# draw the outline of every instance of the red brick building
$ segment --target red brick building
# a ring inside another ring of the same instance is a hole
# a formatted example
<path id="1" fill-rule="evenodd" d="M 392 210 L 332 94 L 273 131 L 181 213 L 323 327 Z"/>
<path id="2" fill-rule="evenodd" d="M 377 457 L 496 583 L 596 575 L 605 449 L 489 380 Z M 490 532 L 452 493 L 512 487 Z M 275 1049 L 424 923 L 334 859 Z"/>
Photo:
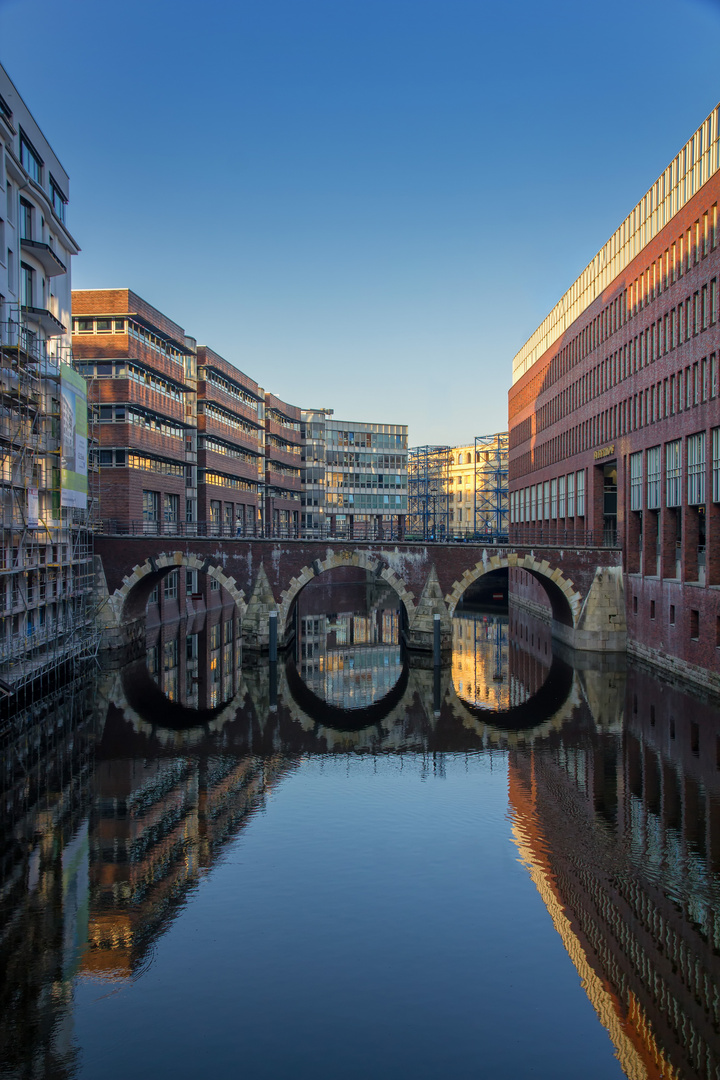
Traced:
<path id="1" fill-rule="evenodd" d="M 300 524 L 301 492 L 301 455 L 302 449 L 301 420 L 301 410 L 268 393 L 265 397 L 265 518 L 266 534 L 276 536 L 298 536 Z"/>
<path id="2" fill-rule="evenodd" d="M 205 345 L 197 349 L 198 379 L 197 388 L 198 520 L 208 524 L 210 530 L 225 535 L 255 535 L 260 523 L 261 501 L 259 495 L 260 485 L 264 482 L 263 425 L 264 397 L 259 385 Z"/>
<path id="3" fill-rule="evenodd" d="M 718 287 L 720 272 L 718 201 L 720 194 L 719 108 L 715 109 L 576 281 L 515 358 L 509 402 L 511 540 L 569 545 L 577 541 L 616 543 L 623 548 L 630 651 L 703 682 L 720 669 L 720 433 Z M 544 602 L 543 594 L 524 572 L 512 571 L 511 590 L 521 601 Z"/>
<path id="4" fill-rule="evenodd" d="M 138 531 L 175 531 L 178 523 L 196 519 L 195 410 L 196 370 L 194 342 L 186 337 L 184 329 L 128 289 L 73 290 L 73 353 L 77 368 L 88 381 L 88 401 L 97 404 L 100 477 L 100 517 Z"/>

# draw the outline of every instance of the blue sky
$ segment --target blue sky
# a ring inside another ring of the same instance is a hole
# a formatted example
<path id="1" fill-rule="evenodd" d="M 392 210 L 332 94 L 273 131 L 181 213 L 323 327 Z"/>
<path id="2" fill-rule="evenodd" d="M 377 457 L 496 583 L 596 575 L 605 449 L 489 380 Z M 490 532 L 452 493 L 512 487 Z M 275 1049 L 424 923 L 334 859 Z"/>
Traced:
<path id="1" fill-rule="evenodd" d="M 716 58 L 720 5 L 707 0 L 499 5 L 465 0 L 210 0 L 127 0 L 121 5 L 85 0 L 0 0 L 0 58 L 71 176 L 70 227 L 83 250 L 72 266 L 75 287 L 130 286 L 267 388 L 299 406 L 330 406 L 338 417 L 410 424 L 410 443 L 458 443 L 505 427 L 512 356 L 720 97 Z"/>

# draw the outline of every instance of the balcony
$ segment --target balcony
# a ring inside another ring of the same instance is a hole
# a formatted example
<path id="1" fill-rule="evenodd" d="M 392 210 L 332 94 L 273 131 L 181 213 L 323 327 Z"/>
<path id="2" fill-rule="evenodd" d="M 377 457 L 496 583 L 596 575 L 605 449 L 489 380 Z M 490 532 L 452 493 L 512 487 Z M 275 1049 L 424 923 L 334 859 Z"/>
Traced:
<path id="1" fill-rule="evenodd" d="M 22 311 L 28 322 L 36 324 L 45 332 L 47 336 L 60 336 L 66 332 L 66 328 L 49 310 L 23 305 Z"/>
<path id="2" fill-rule="evenodd" d="M 58 276 L 67 272 L 67 268 L 48 244 L 24 238 L 21 238 L 21 249 L 27 252 L 41 264 L 45 272 L 46 277 Z"/>

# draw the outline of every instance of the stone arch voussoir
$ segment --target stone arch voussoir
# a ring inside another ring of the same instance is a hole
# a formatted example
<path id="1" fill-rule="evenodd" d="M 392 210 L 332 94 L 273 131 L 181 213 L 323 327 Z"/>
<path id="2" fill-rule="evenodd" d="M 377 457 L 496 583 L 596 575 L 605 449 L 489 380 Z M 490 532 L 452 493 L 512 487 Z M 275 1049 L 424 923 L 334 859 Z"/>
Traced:
<path id="1" fill-rule="evenodd" d="M 113 610 L 119 620 L 131 614 L 140 614 L 140 612 L 132 612 L 133 598 L 140 583 L 151 575 L 156 579 L 159 572 L 166 570 L 168 574 L 176 568 L 184 568 L 192 570 L 201 570 L 218 581 L 235 602 L 240 614 L 244 616 L 247 607 L 243 590 L 239 589 L 234 578 L 227 576 L 221 566 L 211 565 L 205 560 L 195 555 L 177 551 L 169 553 L 165 552 L 150 557 L 143 563 L 134 567 L 130 575 L 123 579 L 123 584 L 118 588 L 110 599 Z"/>
<path id="2" fill-rule="evenodd" d="M 406 610 L 409 623 L 415 611 L 414 596 L 400 577 L 378 558 L 363 550 L 350 551 L 344 550 L 339 552 L 330 551 L 324 560 L 316 560 L 311 567 L 304 566 L 297 576 L 292 578 L 287 589 L 282 592 L 278 609 L 279 626 L 278 633 L 281 638 L 286 634 L 288 617 L 298 595 L 309 582 L 329 570 L 339 567 L 353 566 L 364 569 L 386 581 L 398 595 Z"/>
<path id="3" fill-rule="evenodd" d="M 581 609 L 582 598 L 571 580 L 565 576 L 559 568 L 551 567 L 546 560 L 538 561 L 532 554 L 521 555 L 514 553 L 495 555 L 476 563 L 474 568 L 464 571 L 461 579 L 455 581 L 450 591 L 445 598 L 451 618 L 458 603 L 468 587 L 485 575 L 495 570 L 513 567 L 529 571 L 545 587 L 555 612 L 556 606 L 567 606 L 572 626 L 576 628 Z"/>

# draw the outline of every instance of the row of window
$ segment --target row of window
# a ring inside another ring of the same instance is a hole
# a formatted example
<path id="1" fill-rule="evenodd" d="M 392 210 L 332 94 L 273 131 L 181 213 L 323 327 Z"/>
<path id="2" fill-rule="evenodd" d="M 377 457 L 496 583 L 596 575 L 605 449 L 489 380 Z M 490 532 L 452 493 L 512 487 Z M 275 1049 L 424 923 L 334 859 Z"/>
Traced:
<path id="1" fill-rule="evenodd" d="M 99 405 L 99 419 L 100 423 L 113 422 L 120 422 L 129 423 L 145 429 L 157 431 L 163 434 L 182 439 L 184 435 L 184 428 L 178 424 L 136 407 L 123 405 Z"/>
<path id="2" fill-rule="evenodd" d="M 44 166 L 43 160 L 21 127 L 20 132 L 20 161 L 26 172 L 38 185 L 42 186 Z M 63 193 L 61 187 L 50 172 L 48 178 L 48 185 L 52 207 L 59 219 L 64 223 L 66 219 L 67 198 Z M 8 190 L 8 200 L 11 194 Z"/>
<path id="3" fill-rule="evenodd" d="M 198 450 L 205 450 L 220 454 L 225 457 L 243 461 L 253 464 L 257 463 L 260 455 L 256 455 L 245 449 L 229 443 L 223 442 L 214 438 L 200 435 L 198 438 Z"/>
<path id="4" fill-rule="evenodd" d="M 400 471 L 407 471 L 407 457 L 403 455 L 358 453 L 328 450 L 326 457 L 328 466 L 353 469 L 364 466 L 373 468 Z"/>
<path id="5" fill-rule="evenodd" d="M 536 468 L 550 466 L 571 456 L 596 446 L 601 446 L 614 439 L 690 409 L 718 396 L 720 392 L 720 367 L 716 354 L 692 364 L 611 406 L 587 420 L 568 428 L 560 434 L 539 445 L 536 449 L 518 456 L 513 465 L 515 476 L 522 476 Z"/>
<path id="6" fill-rule="evenodd" d="M 616 278 L 714 173 L 720 165 L 720 144 L 718 137 L 720 110 L 718 106 L 634 209 L 563 296 L 513 360 L 513 382 L 514 384 Z"/>
<path id="7" fill-rule="evenodd" d="M 397 511 L 407 510 L 407 496 L 393 495 L 375 495 L 362 493 L 358 494 L 328 493 L 326 500 L 328 505 L 340 507 L 362 509 L 393 509 Z"/>
<path id="8" fill-rule="evenodd" d="M 407 435 L 384 432 L 367 432 L 345 431 L 330 429 L 327 433 L 327 444 L 334 447 L 367 448 L 397 450 L 407 449 Z"/>
<path id="9" fill-rule="evenodd" d="M 516 524 L 555 519 L 564 519 L 585 516 L 585 470 L 579 470 L 544 482 L 532 485 L 510 493 L 510 522 Z"/>
<path id="10" fill-rule="evenodd" d="M 672 508 L 682 506 L 682 440 L 678 439 L 664 444 L 664 449 L 659 445 L 630 455 L 630 510 L 639 511 L 643 509 L 656 510 L 661 508 L 664 479 L 665 506 Z M 686 445 L 686 492 L 688 505 L 704 505 L 706 501 L 706 431 L 687 436 Z M 720 428 L 714 428 L 711 433 L 712 447 L 711 470 L 712 502 L 720 502 Z M 643 508 L 643 488 L 645 492 L 645 505 Z"/>
<path id="11" fill-rule="evenodd" d="M 169 340 L 154 333 L 133 320 L 108 316 L 102 317 L 79 317 L 73 319 L 73 333 L 78 335 L 97 334 L 126 334 L 162 354 L 163 358 L 169 358 L 182 365 L 185 354 Z"/>
<path id="12" fill-rule="evenodd" d="M 291 419 L 280 412 L 276 409 L 269 408 L 266 415 L 268 419 L 273 421 L 288 430 L 300 432 L 300 423 Z"/>
<path id="13" fill-rule="evenodd" d="M 221 375 L 213 369 L 208 367 L 200 367 L 198 371 L 198 379 L 205 382 L 239 401 L 256 413 L 260 415 L 262 403 L 237 383 Z"/>
<path id="14" fill-rule="evenodd" d="M 279 463 L 273 460 L 268 460 L 266 464 L 267 469 L 277 475 L 285 476 L 293 480 L 300 480 L 301 474 L 299 468 L 295 469 L 282 463 Z"/>
<path id="15" fill-rule="evenodd" d="M 391 474 L 381 473 L 377 474 L 359 473 L 345 473 L 327 472 L 326 477 L 327 488 L 338 489 L 354 488 L 359 489 L 365 488 L 372 489 L 403 489 L 407 487 L 407 478 L 400 474 Z"/>
<path id="16" fill-rule="evenodd" d="M 717 282 L 714 278 L 676 307 L 670 310 L 654 323 L 587 372 L 538 410 L 537 432 L 566 417 L 569 411 L 581 406 L 615 386 L 715 323 L 718 316 L 718 297 Z"/>
<path id="17" fill-rule="evenodd" d="M 257 492 L 258 488 L 258 484 L 242 479 L 221 474 L 207 470 L 198 469 L 198 485 L 205 484 L 236 490 L 241 490 L 251 492 Z"/>
<path id="18" fill-rule="evenodd" d="M 260 429 L 252 425 L 246 420 L 213 403 L 205 401 L 199 401 L 197 405 L 198 416 L 203 415 L 233 430 L 245 433 L 260 443 Z"/>

